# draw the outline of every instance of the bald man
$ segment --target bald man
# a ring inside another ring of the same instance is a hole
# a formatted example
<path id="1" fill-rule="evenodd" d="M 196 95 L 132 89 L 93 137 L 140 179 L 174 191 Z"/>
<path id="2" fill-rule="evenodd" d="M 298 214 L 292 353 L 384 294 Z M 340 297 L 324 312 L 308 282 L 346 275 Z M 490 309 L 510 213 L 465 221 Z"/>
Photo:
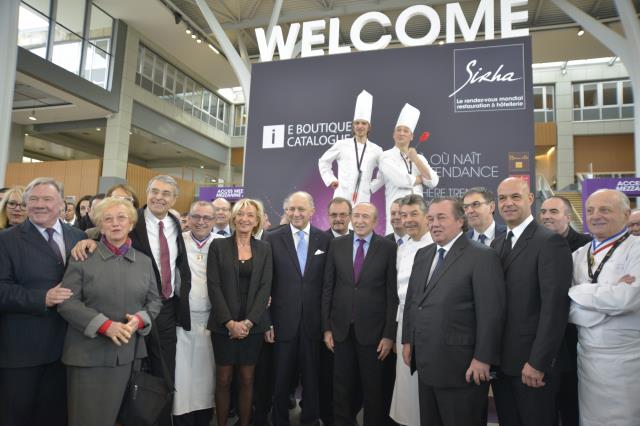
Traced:
<path id="1" fill-rule="evenodd" d="M 492 244 L 501 257 L 507 292 L 507 312 L 502 344 L 501 363 L 497 372 L 497 377 L 492 383 L 500 426 L 550 426 L 554 424 L 556 415 L 555 400 L 559 384 L 557 360 L 559 356 L 567 357 L 563 336 L 567 323 L 569 302 L 567 294 L 571 283 L 572 261 L 570 249 L 564 237 L 534 222 L 531 208 L 534 198 L 526 181 L 515 178 L 507 178 L 500 183 L 497 190 L 499 211 L 507 227 L 506 235 L 494 240 Z"/>

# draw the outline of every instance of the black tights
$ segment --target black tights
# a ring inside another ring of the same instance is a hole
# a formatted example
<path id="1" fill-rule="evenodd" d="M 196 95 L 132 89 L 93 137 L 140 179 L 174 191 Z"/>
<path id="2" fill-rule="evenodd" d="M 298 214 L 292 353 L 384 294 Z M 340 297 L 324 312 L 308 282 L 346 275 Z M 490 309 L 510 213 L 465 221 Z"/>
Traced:
<path id="1" fill-rule="evenodd" d="M 249 426 L 251 417 L 251 410 L 252 402 L 255 365 L 237 365 L 238 378 L 238 409 L 240 426 Z M 216 380 L 215 397 L 217 421 L 218 425 L 227 425 L 230 402 L 230 389 L 234 371 L 234 365 L 216 365 Z"/>

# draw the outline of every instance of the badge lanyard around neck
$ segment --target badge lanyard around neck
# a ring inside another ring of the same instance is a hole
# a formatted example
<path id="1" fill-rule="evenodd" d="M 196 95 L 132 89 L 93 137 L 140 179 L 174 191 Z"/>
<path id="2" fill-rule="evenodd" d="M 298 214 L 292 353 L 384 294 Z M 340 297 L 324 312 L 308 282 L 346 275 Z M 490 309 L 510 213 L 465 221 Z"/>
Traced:
<path id="1" fill-rule="evenodd" d="M 598 267 L 594 273 L 592 269 L 595 264 L 594 255 L 599 251 L 600 251 L 608 245 L 606 245 L 597 250 L 592 254 L 591 251 L 593 244 L 590 244 L 587 255 L 588 271 L 589 278 L 591 279 L 591 283 L 597 283 L 598 278 L 605 264 L 610 258 L 613 254 L 616 249 L 630 236 L 629 232 L 627 232 L 616 241 L 611 244 L 611 248 L 600 263 Z"/>
<path id="2" fill-rule="evenodd" d="M 400 155 L 404 163 L 408 173 L 410 176 L 412 173 L 412 168 L 413 164 L 410 159 L 407 163 L 407 160 L 401 151 L 400 150 Z"/>
<path id="3" fill-rule="evenodd" d="M 361 182 L 362 172 L 361 167 L 363 162 L 366 149 L 367 146 L 365 141 L 361 155 L 358 158 L 358 151 L 357 147 L 358 143 L 354 136 L 354 144 L 355 154 L 357 166 L 358 174 L 354 191 L 352 197 L 352 203 L 355 205 L 358 196 L 359 188 Z"/>

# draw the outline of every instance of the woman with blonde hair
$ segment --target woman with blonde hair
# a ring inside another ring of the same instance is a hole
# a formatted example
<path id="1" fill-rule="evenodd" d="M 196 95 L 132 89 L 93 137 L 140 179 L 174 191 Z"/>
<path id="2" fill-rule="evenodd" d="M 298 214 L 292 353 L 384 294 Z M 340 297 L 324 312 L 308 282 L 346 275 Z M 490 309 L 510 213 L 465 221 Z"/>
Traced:
<path id="1" fill-rule="evenodd" d="M 0 203 L 0 230 L 5 229 L 20 224 L 26 220 L 27 216 L 26 204 L 24 200 L 24 188 L 20 186 L 16 186 L 11 188 L 4 193 L 2 200 Z"/>
<path id="2" fill-rule="evenodd" d="M 207 286 L 212 307 L 208 327 L 211 332 L 216 368 L 215 402 L 218 425 L 227 425 L 230 402 L 230 387 L 235 367 L 238 373 L 239 385 L 237 404 L 241 426 L 249 426 L 253 394 L 253 385 L 255 369 L 263 342 L 263 336 L 269 325 L 264 316 L 270 295 L 272 274 L 272 258 L 270 244 L 257 239 L 253 236 L 261 230 L 264 216 L 261 204 L 251 199 L 242 199 L 235 204 L 231 212 L 231 226 L 234 231 L 231 237 L 216 239 L 211 242 L 207 264 Z"/>

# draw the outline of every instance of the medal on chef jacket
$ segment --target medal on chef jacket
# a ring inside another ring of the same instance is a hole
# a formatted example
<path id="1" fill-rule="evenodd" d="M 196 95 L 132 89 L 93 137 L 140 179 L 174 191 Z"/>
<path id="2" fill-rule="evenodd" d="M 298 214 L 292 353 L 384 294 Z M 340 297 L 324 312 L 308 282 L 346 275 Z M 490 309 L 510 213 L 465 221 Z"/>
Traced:
<path id="1" fill-rule="evenodd" d="M 418 109 L 407 103 L 406 103 L 402 109 L 398 118 L 395 128 L 402 126 L 407 127 L 413 136 L 413 134 L 416 126 L 420 116 L 420 112 Z M 400 153 L 401 157 L 405 165 L 407 171 L 410 176 L 412 173 L 413 165 L 411 161 L 401 152 Z"/>
<path id="2" fill-rule="evenodd" d="M 363 90 L 357 97 L 353 121 L 360 120 L 364 120 L 371 124 L 372 100 L 373 102 L 372 95 L 365 90 Z M 352 204 L 355 205 L 358 197 L 358 194 L 362 176 L 362 166 L 366 149 L 366 142 L 363 144 L 362 151 L 358 156 L 358 143 L 354 136 L 354 145 L 357 170 L 357 176 L 355 186 L 352 197 Z"/>
<path id="3" fill-rule="evenodd" d="M 212 234 L 210 233 L 202 240 L 198 240 L 191 231 L 190 234 L 191 238 L 199 251 L 199 253 L 197 253 L 195 257 L 197 261 L 201 261 L 204 259 L 204 255 L 201 251 L 211 237 Z"/>

